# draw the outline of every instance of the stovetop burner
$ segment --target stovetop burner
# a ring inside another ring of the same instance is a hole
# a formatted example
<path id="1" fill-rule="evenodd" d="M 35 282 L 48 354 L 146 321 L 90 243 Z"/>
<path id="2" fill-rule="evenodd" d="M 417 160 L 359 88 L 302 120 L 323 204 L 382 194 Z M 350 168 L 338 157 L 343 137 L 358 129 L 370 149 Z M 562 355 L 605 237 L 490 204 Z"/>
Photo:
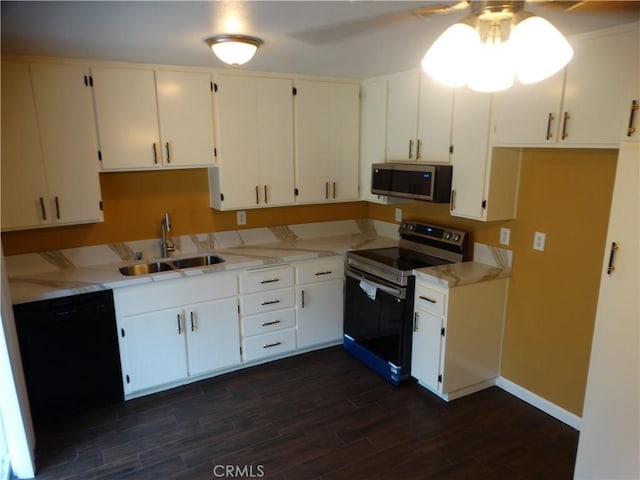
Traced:
<path id="1" fill-rule="evenodd" d="M 402 271 L 410 271 L 414 269 L 451 263 L 450 261 L 417 252 L 411 249 L 396 247 L 391 247 L 387 248 L 383 248 L 357 251 L 357 255 Z"/>

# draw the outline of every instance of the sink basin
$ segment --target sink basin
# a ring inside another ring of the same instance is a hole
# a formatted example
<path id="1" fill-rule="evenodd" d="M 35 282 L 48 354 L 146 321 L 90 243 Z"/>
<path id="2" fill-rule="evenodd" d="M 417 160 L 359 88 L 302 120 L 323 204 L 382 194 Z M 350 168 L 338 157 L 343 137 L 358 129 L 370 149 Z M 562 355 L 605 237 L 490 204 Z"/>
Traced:
<path id="1" fill-rule="evenodd" d="M 192 257 L 174 260 L 170 263 L 179 269 L 211 265 L 224 262 L 225 260 L 215 255 L 204 255 L 202 256 Z"/>
<path id="2" fill-rule="evenodd" d="M 155 262 L 153 263 L 143 264 L 139 264 L 121 267 L 119 270 L 122 275 L 129 276 L 134 276 L 147 274 L 160 272 L 174 270 L 171 264 L 163 262 Z"/>

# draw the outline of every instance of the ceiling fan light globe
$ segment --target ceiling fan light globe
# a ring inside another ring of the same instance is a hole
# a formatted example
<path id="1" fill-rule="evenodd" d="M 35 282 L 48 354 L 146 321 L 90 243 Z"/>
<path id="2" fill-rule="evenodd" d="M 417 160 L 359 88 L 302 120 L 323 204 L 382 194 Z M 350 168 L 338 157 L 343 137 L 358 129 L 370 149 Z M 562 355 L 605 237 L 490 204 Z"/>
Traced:
<path id="1" fill-rule="evenodd" d="M 483 44 L 478 47 L 476 54 L 472 60 L 471 71 L 468 81 L 468 87 L 473 90 L 481 92 L 495 92 L 505 90 L 514 85 L 514 71 L 513 67 L 511 46 L 509 42 L 498 44 Z"/>
<path id="2" fill-rule="evenodd" d="M 450 87 L 461 87 L 467 83 L 469 69 L 475 50 L 480 45 L 480 38 L 478 32 L 468 24 L 462 23 L 456 23 L 443 32 L 428 50 L 421 63 L 422 69 L 436 81 Z"/>
<path id="3" fill-rule="evenodd" d="M 524 84 L 531 84 L 544 80 L 564 68 L 573 56 L 573 50 L 568 42 L 558 29 L 546 20 L 540 17 L 532 16 L 518 23 L 512 30 L 509 41 L 513 48 L 516 74 L 520 82 Z"/>

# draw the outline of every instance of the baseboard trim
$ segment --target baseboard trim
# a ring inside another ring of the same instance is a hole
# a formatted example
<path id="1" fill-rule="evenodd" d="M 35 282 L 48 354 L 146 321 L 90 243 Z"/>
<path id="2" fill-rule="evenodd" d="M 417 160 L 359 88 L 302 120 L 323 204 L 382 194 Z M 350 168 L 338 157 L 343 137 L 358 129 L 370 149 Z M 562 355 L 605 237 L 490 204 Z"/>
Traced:
<path id="1" fill-rule="evenodd" d="M 526 389 L 515 383 L 501 376 L 496 380 L 496 385 L 511 394 L 537 408 L 579 431 L 581 430 L 582 419 L 578 416 Z"/>

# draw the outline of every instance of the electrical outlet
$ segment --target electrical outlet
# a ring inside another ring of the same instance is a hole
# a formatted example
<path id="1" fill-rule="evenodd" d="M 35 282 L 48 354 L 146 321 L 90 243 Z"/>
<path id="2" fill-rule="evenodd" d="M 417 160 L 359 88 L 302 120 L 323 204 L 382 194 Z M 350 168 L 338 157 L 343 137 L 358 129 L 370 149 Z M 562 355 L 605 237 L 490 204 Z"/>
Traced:
<path id="1" fill-rule="evenodd" d="M 541 232 L 535 232 L 534 235 L 533 249 L 539 251 L 543 252 L 545 248 L 546 234 Z"/>
<path id="2" fill-rule="evenodd" d="M 503 245 L 507 245 L 508 246 L 510 242 L 510 229 L 508 228 L 504 228 L 504 227 L 500 229 L 500 236 L 499 243 Z"/>
<path id="3" fill-rule="evenodd" d="M 402 221 L 402 209 L 400 208 L 395 208 L 395 221 L 399 222 Z"/>
<path id="4" fill-rule="evenodd" d="M 247 222 L 246 217 L 246 211 L 237 211 L 237 225 L 246 225 Z"/>

